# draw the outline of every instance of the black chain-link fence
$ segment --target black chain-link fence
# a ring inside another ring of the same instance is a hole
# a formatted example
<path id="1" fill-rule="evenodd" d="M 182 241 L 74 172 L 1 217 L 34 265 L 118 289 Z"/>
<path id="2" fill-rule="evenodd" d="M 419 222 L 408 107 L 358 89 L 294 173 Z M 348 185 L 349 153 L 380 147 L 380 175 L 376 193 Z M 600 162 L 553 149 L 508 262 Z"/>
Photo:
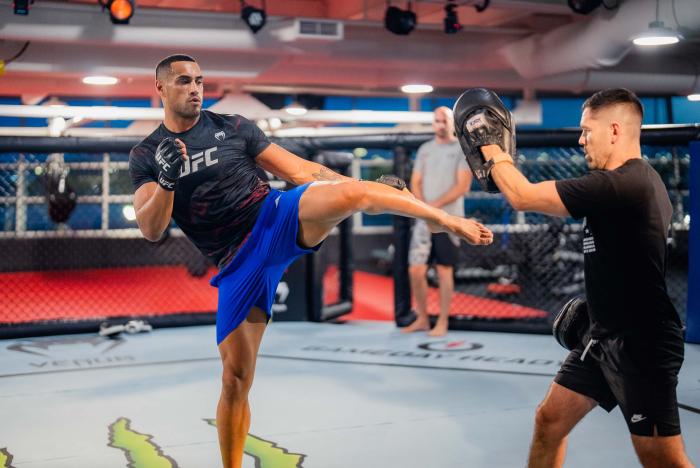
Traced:
<path id="1" fill-rule="evenodd" d="M 206 259 L 175 229 L 169 229 L 158 243 L 149 243 L 143 239 L 137 227 L 132 203 L 133 193 L 128 172 L 128 155 L 124 153 L 81 153 L 77 147 L 74 152 L 5 152 L 0 154 L 0 239 L 4 253 L 0 262 L 1 311 L 0 324 L 5 330 L 22 328 L 28 324 L 78 324 L 119 317 L 156 317 L 206 312 L 209 316 L 216 307 L 216 293 L 206 285 L 214 270 Z M 172 294 L 165 279 L 178 278 L 178 295 Z"/>
<path id="2" fill-rule="evenodd" d="M 484 193 L 475 182 L 465 200 L 465 216 L 477 218 L 495 232 L 494 243 L 486 247 L 461 244 L 459 264 L 455 269 L 455 290 L 450 309 L 452 327 L 459 328 L 486 328 L 536 330 L 546 331 L 548 319 L 572 296 L 584 293 L 582 238 L 582 224 L 578 221 L 532 213 L 517 212 L 510 207 L 502 195 Z M 684 320 L 686 315 L 688 284 L 689 186 L 690 155 L 687 141 L 681 141 L 677 144 L 643 145 L 643 156 L 660 174 L 667 188 L 674 210 L 669 242 L 670 254 L 667 275 L 667 287 L 672 300 Z M 577 146 L 520 146 L 516 158 L 519 169 L 532 182 L 578 177 L 588 171 L 582 149 Z M 429 274 L 428 312 L 436 316 L 440 308 L 437 275 L 431 268 Z M 410 319 L 408 300 L 397 304 L 397 315 L 403 323 Z M 406 274 L 398 271 L 396 276 L 399 283 Z"/>
<path id="3" fill-rule="evenodd" d="M 489 319 L 546 319 L 571 297 L 584 292 L 582 240 L 582 225 L 578 221 L 530 213 L 518 213 L 511 208 L 500 194 L 493 195 L 480 192 L 476 186 L 465 202 L 467 216 L 473 216 L 493 227 L 496 232 L 495 242 L 487 247 L 474 247 L 463 244 L 461 250 L 462 258 L 455 274 L 457 294 L 452 304 L 453 314 Z M 674 205 L 673 229 L 671 233 L 671 253 L 667 278 L 669 293 L 680 314 L 684 317 L 686 311 L 688 260 L 688 181 L 689 155 L 686 146 L 668 147 L 646 146 L 643 155 L 662 176 Z M 531 182 L 578 177 L 588 170 L 581 150 L 577 148 L 524 148 L 519 151 L 518 167 Z M 495 300 L 475 307 L 473 296 Z M 437 294 L 429 308 L 438 311 Z M 522 305 L 529 309 L 513 309 L 510 304 Z"/>
<path id="4" fill-rule="evenodd" d="M 173 222 L 158 243 L 144 240 L 135 221 L 132 186 L 128 171 L 128 148 L 137 141 L 122 142 L 122 151 L 91 152 L 80 149 L 111 145 L 107 140 L 75 141 L 68 139 L 6 139 L 0 152 L 0 264 L 0 336 L 12 336 L 95 330 L 102 321 L 122 322 L 127 319 L 142 318 L 157 326 L 206 323 L 214 323 L 218 292 L 207 283 L 217 270 L 185 237 Z M 324 246 L 313 261 L 303 260 L 277 291 L 279 320 L 319 320 L 331 318 L 349 311 L 352 290 L 349 251 L 341 254 Z M 335 245 L 347 249 L 351 228 L 351 220 L 342 227 Z M 271 181 L 272 186 L 284 188 L 280 181 Z M 318 286 L 306 289 L 307 280 Z"/>
<path id="5" fill-rule="evenodd" d="M 215 270 L 174 225 L 159 243 L 145 242 L 136 226 L 126 150 L 137 141 L 92 140 L 79 145 L 72 139 L 0 139 L 0 311 L 0 332 L 40 324 L 70 324 L 77 331 L 83 322 L 92 330 L 95 322 L 114 317 L 148 317 L 153 322 L 213 323 L 217 291 L 207 285 Z M 462 246 L 459 264 L 455 271 L 456 293 L 451 307 L 457 324 L 499 323 L 511 328 L 546 329 L 546 319 L 567 298 L 583 291 L 581 225 L 569 220 L 513 211 L 499 194 L 485 194 L 475 184 L 465 202 L 466 215 L 478 218 L 495 231 L 495 242 L 489 247 Z M 667 277 L 669 293 L 680 313 L 685 316 L 688 285 L 689 167 L 688 141 L 698 138 L 697 128 L 644 131 L 643 154 L 662 176 L 674 207 L 671 255 Z M 357 241 L 351 238 L 347 222 L 345 234 L 328 240 L 315 260 L 289 280 L 307 292 L 305 301 L 314 305 L 316 312 L 297 314 L 297 318 L 317 320 L 334 317 L 348 310 L 352 294 L 351 255 L 345 255 Z M 518 165 L 531 181 L 575 177 L 587 171 L 575 132 L 521 132 L 518 137 Z M 431 135 L 397 135 L 278 140 L 299 155 L 316 155 L 325 150 L 376 148 L 393 156 L 394 171 L 405 177 L 410 173 L 410 155 Z M 393 248 L 394 299 L 397 317 L 409 314 L 411 306 L 406 262 L 410 221 L 396 218 Z M 361 177 L 370 179 L 387 172 L 386 167 L 366 170 Z M 429 311 L 438 312 L 436 288 L 431 289 Z M 177 278 L 178 294 L 173 294 L 166 279 Z M 376 217 L 373 221 L 392 222 L 389 218 Z"/>

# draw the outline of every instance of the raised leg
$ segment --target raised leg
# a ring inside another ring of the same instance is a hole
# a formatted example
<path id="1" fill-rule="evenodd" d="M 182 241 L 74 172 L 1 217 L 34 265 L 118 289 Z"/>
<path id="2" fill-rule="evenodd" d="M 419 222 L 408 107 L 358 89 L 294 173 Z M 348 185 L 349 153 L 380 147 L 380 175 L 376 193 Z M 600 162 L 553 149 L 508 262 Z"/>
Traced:
<path id="1" fill-rule="evenodd" d="M 486 227 L 475 221 L 449 215 L 442 210 L 430 206 L 416 199 L 408 191 L 401 191 L 380 183 L 352 180 L 344 180 L 337 182 L 317 182 L 308 187 L 300 199 L 299 208 L 300 234 L 298 239 L 302 245 L 308 247 L 317 245 L 329 234 L 332 229 L 344 219 L 359 211 L 374 214 L 388 213 L 426 220 L 434 232 L 450 232 L 472 244 L 491 244 L 494 235 Z"/>

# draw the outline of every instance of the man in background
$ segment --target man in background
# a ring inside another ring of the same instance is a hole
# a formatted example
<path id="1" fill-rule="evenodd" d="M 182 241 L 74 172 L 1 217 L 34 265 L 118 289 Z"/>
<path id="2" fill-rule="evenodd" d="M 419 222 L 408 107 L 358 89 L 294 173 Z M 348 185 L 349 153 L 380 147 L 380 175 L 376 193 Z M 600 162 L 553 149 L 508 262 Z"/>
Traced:
<path id="1" fill-rule="evenodd" d="M 432 234 L 424 220 L 416 220 L 412 233 L 409 251 L 409 274 L 417 319 L 402 331 L 408 333 L 418 331 L 429 331 L 429 336 L 442 336 L 447 333 L 450 306 L 454 288 L 454 268 L 458 261 L 460 241 L 456 236 L 445 233 Z M 411 178 L 411 190 L 417 199 L 459 217 L 464 217 L 464 196 L 469 190 L 472 177 L 454 133 L 452 110 L 446 107 L 439 107 L 434 110 L 433 125 L 435 137 L 419 147 L 413 172 Z M 427 303 L 428 285 L 426 275 L 430 264 L 435 264 L 439 284 L 440 300 L 440 311 L 435 327 L 431 330 L 428 316 Z"/>

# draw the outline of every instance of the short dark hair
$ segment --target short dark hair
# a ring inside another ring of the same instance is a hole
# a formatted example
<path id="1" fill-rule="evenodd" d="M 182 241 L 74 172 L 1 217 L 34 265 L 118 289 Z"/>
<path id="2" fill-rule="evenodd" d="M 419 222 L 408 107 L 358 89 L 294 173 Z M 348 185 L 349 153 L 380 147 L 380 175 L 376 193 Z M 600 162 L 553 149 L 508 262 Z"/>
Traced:
<path id="1" fill-rule="evenodd" d="M 634 92 L 624 88 L 612 88 L 599 91 L 594 94 L 585 101 L 582 106 L 582 110 L 589 109 L 593 111 L 606 107 L 618 104 L 631 104 L 638 113 L 641 119 L 643 119 L 644 112 L 642 103 L 641 102 Z"/>
<path id="2" fill-rule="evenodd" d="M 171 66 L 172 63 L 181 61 L 194 62 L 196 63 L 196 60 L 190 56 L 182 54 L 175 54 L 167 57 L 161 60 L 156 67 L 156 78 L 161 79 L 164 75 L 169 73 L 172 71 Z"/>

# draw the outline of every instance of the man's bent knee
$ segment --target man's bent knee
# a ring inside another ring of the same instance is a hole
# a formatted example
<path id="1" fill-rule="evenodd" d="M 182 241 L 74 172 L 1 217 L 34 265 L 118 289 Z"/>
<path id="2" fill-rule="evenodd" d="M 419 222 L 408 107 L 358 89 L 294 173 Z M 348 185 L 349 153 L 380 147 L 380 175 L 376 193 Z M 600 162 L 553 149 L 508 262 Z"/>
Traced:
<path id="1" fill-rule="evenodd" d="M 360 181 L 354 180 L 346 181 L 338 185 L 344 200 L 349 209 L 356 211 L 366 210 L 370 208 L 368 203 L 367 196 L 368 190 L 366 184 Z"/>
<path id="2" fill-rule="evenodd" d="M 251 367 L 237 365 L 233 366 L 229 365 L 225 361 L 222 379 L 222 394 L 229 399 L 246 398 L 253 383 L 254 369 Z"/>
<path id="3" fill-rule="evenodd" d="M 542 436 L 552 439 L 560 439 L 566 437 L 568 434 L 563 416 L 559 411 L 543 403 L 537 407 L 535 417 L 535 431 Z"/>

